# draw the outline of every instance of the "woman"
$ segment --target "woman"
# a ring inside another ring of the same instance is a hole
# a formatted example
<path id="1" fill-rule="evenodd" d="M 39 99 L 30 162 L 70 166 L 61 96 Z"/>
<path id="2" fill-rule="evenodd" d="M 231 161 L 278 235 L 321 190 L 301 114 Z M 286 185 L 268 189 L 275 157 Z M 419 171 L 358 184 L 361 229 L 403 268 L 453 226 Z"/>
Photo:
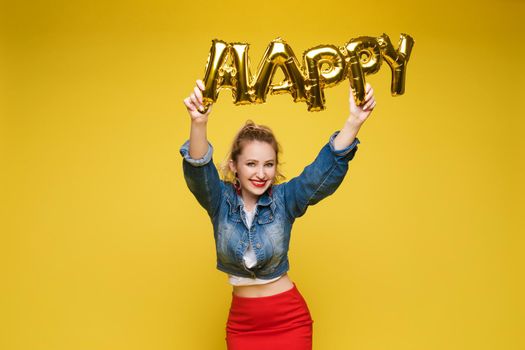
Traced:
<path id="1" fill-rule="evenodd" d="M 222 181 L 212 160 L 213 148 L 206 137 L 207 123 L 212 107 L 204 113 L 202 94 L 204 87 L 203 82 L 197 79 L 197 85 L 184 103 L 191 118 L 190 139 L 183 144 L 180 150 L 183 160 L 184 177 L 189 188 L 200 204 L 207 212 L 213 224 L 217 258 L 217 269 L 227 273 L 233 286 L 232 301 L 226 327 L 226 340 L 229 350 L 250 350 L 267 349 L 306 350 L 312 348 L 312 319 L 306 302 L 286 272 L 289 270 L 288 253 L 291 229 L 294 221 L 306 212 L 307 207 L 334 193 L 342 181 L 348 169 L 348 162 L 354 157 L 359 141 L 356 136 L 360 128 L 375 107 L 373 89 L 367 83 L 365 103 L 357 107 L 350 88 L 350 115 L 341 130 L 333 133 L 314 161 L 304 169 L 300 175 L 287 182 L 279 183 L 283 177 L 279 171 L 279 161 L 280 147 L 269 127 L 257 125 L 250 121 L 236 134 L 227 163 L 223 168 Z"/>

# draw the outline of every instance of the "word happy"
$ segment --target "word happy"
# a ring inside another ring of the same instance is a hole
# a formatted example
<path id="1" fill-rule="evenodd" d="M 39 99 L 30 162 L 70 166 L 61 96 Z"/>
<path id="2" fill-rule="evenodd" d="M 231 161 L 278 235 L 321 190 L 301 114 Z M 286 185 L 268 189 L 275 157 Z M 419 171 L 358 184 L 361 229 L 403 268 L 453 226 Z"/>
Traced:
<path id="1" fill-rule="evenodd" d="M 205 70 L 203 98 L 205 106 L 217 101 L 219 90 L 230 89 L 233 96 L 233 102 L 237 105 L 264 103 L 268 94 L 291 94 L 294 102 L 306 102 L 310 111 L 320 111 L 325 109 L 324 89 L 338 84 L 348 77 L 357 105 L 362 105 L 365 98 L 365 76 L 378 72 L 384 59 L 392 71 L 391 94 L 394 96 L 403 94 L 405 89 L 406 68 L 414 42 L 413 38 L 406 34 L 401 34 L 397 49 L 394 48 L 388 36 L 384 34 L 378 37 L 364 36 L 352 39 L 342 47 L 331 45 L 321 45 L 308 49 L 303 54 L 301 65 L 290 46 L 280 37 L 270 43 L 262 57 L 255 76 L 250 73 L 248 52 L 249 43 L 227 43 L 218 39 L 213 40 Z M 273 85 L 272 80 L 278 68 L 284 73 L 284 80 Z"/>

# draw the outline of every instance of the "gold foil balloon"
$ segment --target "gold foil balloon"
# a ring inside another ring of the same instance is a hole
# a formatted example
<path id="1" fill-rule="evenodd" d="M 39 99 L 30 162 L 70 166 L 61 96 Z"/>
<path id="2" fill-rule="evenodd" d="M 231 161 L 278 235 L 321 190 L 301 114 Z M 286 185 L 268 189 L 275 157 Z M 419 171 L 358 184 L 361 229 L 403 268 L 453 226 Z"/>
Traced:
<path id="1" fill-rule="evenodd" d="M 245 43 L 227 43 L 217 39 L 213 40 L 205 70 L 203 98 L 205 107 L 216 101 L 220 90 L 227 89 L 231 90 L 235 105 L 265 103 L 268 93 L 279 94 L 288 93 L 292 95 L 294 102 L 306 102 L 310 111 L 320 111 L 325 109 L 324 89 L 336 85 L 348 77 L 357 105 L 362 105 L 365 98 L 366 75 L 378 73 L 384 58 L 392 70 L 391 92 L 393 96 L 404 94 L 406 67 L 415 41 L 408 35 L 402 34 L 397 50 L 392 45 L 388 36 L 384 34 L 379 37 L 364 36 L 352 39 L 341 48 L 331 45 L 320 45 L 306 50 L 303 55 L 303 67 L 299 62 L 290 46 L 281 38 L 274 39 L 267 48 L 259 64 L 256 76 L 251 76 L 248 53 L 249 45 Z M 284 80 L 278 83 L 271 83 L 278 68 L 284 73 Z"/>
<path id="2" fill-rule="evenodd" d="M 405 89 L 405 83 L 406 69 L 413 45 L 414 45 L 414 39 L 406 34 L 401 34 L 397 50 L 395 50 L 390 41 L 388 35 L 384 34 L 376 39 L 380 47 L 382 55 L 390 67 L 392 71 L 391 94 L 394 96 L 403 94 Z"/>
<path id="3" fill-rule="evenodd" d="M 205 88 L 203 92 L 203 101 L 205 106 L 206 106 L 216 101 L 218 96 L 218 88 L 221 86 L 224 79 L 224 71 L 222 76 L 219 75 L 219 70 L 225 63 L 228 56 L 229 48 L 228 44 L 219 40 L 213 40 L 205 70 L 205 74 L 203 81 Z"/>
<path id="4" fill-rule="evenodd" d="M 347 56 L 348 70 L 351 88 L 353 89 L 355 100 L 357 105 L 362 105 L 364 102 L 366 93 L 365 88 L 366 84 L 365 77 L 366 74 L 373 74 L 380 70 L 381 62 L 381 54 L 379 45 L 374 37 L 360 37 L 358 38 L 352 39 L 346 44 L 345 48 Z"/>
<path id="5" fill-rule="evenodd" d="M 334 45 L 322 45 L 307 50 L 303 55 L 308 79 L 307 83 L 308 89 L 308 111 L 319 111 L 325 109 L 325 105 L 324 88 L 336 85 L 345 78 L 345 61 L 340 51 Z"/>
<path id="6" fill-rule="evenodd" d="M 300 68 L 300 65 L 290 46 L 281 38 L 277 38 L 270 43 L 266 50 L 260 63 L 256 78 L 253 85 L 253 101 L 257 103 L 265 103 L 268 92 L 278 94 L 288 92 L 292 94 L 295 102 L 304 101 L 307 99 L 305 88 L 305 78 Z M 283 82 L 275 85 L 271 85 L 272 79 L 274 77 L 277 67 L 283 71 L 285 78 Z"/>
<path id="7" fill-rule="evenodd" d="M 242 43 L 235 43 L 231 45 L 230 53 L 232 53 L 234 64 L 236 68 L 236 72 L 234 84 L 235 84 L 234 99 L 234 103 L 238 105 L 241 104 L 251 104 L 252 102 L 251 97 L 249 93 L 249 86 L 251 77 L 249 69 L 249 64 L 248 51 L 249 45 Z"/>
<path id="8" fill-rule="evenodd" d="M 213 40 L 205 71 L 205 75 L 203 81 L 205 88 L 203 92 L 203 101 L 205 106 L 217 101 L 219 90 L 226 88 L 231 89 L 235 104 L 247 104 L 252 103 L 249 93 L 249 83 L 250 76 L 248 58 L 248 44 L 240 43 L 236 43 L 228 44 L 219 40 Z"/>

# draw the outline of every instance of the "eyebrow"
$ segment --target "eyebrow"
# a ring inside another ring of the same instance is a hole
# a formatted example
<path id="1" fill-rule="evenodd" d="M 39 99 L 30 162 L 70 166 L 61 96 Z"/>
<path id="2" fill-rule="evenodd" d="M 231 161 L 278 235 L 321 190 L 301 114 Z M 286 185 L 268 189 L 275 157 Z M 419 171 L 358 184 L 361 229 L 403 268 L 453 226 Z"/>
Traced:
<path id="1" fill-rule="evenodd" d="M 246 162 L 251 161 L 259 162 L 257 161 L 259 160 L 252 159 L 247 159 Z M 265 161 L 266 162 L 276 162 L 274 161 L 276 160 L 273 159 Z"/>

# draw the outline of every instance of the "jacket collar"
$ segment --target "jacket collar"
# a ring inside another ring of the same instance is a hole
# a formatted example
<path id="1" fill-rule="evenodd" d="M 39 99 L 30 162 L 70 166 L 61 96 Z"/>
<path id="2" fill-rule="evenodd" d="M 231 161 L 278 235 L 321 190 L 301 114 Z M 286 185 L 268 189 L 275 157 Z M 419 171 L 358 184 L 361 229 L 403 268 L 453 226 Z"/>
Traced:
<path id="1" fill-rule="evenodd" d="M 234 184 L 230 184 L 230 190 L 226 192 L 226 198 L 230 206 L 230 210 L 232 213 L 239 212 L 242 204 L 242 198 L 236 191 L 233 185 Z M 272 186 L 259 197 L 257 204 L 259 206 L 269 206 L 273 209 L 273 205 Z"/>

